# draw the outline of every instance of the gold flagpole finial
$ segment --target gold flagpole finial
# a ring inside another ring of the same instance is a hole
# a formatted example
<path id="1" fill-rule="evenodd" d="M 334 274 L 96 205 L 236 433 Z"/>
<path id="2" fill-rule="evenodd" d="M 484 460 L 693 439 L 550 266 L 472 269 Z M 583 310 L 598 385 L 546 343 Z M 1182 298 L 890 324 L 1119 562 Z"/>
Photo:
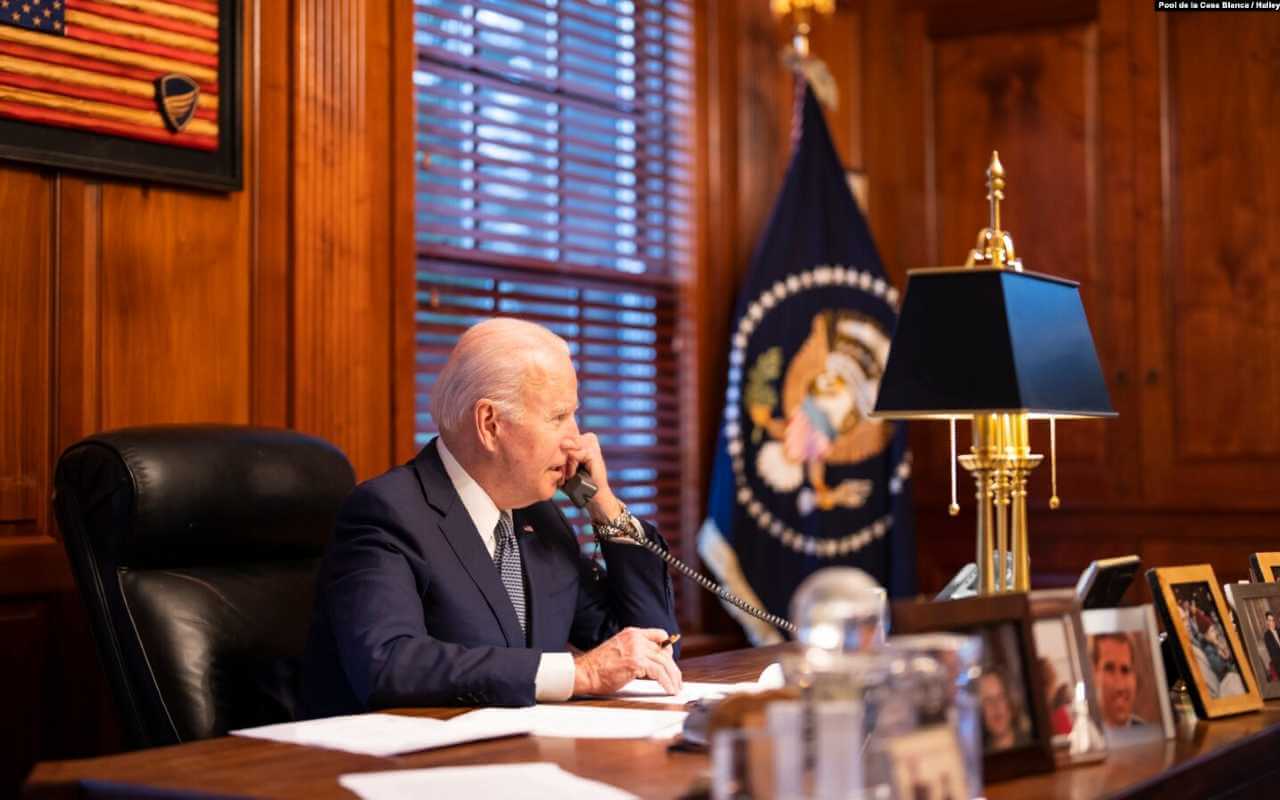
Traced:
<path id="1" fill-rule="evenodd" d="M 795 28 L 792 42 L 792 46 L 796 54 L 802 59 L 810 57 L 809 36 L 811 29 L 811 21 L 814 14 L 828 16 L 835 13 L 835 0 L 770 0 L 770 8 L 774 17 L 781 19 L 789 14 L 793 16 Z"/>

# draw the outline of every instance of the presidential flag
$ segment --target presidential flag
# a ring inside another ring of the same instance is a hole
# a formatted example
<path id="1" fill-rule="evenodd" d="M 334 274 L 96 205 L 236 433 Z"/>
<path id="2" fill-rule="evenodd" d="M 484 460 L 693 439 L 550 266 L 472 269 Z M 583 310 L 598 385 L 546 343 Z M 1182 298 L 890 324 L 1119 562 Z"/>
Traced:
<path id="1" fill-rule="evenodd" d="M 910 464 L 904 424 L 871 419 L 895 324 L 898 291 L 888 283 L 867 226 L 853 198 L 816 99 L 806 83 L 790 165 L 768 225 L 754 255 L 738 301 L 730 347 L 727 391 L 706 520 L 699 535 L 699 554 L 725 586 L 753 604 L 785 617 L 795 587 L 816 569 L 836 565 L 861 567 L 897 596 L 914 592 L 914 541 L 909 492 Z M 782 640 L 779 631 L 726 605 L 756 645 Z"/>
<path id="2" fill-rule="evenodd" d="M 209 151 L 218 149 L 218 106 L 219 12 L 216 0 L 0 0 L 0 117 Z"/>

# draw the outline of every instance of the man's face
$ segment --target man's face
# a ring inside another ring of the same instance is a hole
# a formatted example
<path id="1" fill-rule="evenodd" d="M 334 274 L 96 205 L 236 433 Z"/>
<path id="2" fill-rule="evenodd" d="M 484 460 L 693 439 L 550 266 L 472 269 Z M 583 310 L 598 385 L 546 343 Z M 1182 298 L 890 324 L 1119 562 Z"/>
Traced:
<path id="1" fill-rule="evenodd" d="M 1276 621 L 1273 615 L 1268 614 L 1266 617 L 1266 625 L 1269 631 L 1276 631 Z"/>
<path id="2" fill-rule="evenodd" d="M 571 361 L 567 355 L 558 355 L 541 368 L 534 368 L 522 391 L 524 412 L 520 420 L 502 419 L 499 440 L 499 456 L 509 477 L 508 487 L 511 492 L 512 508 L 519 508 L 551 498 L 566 476 L 567 450 L 575 445 L 579 432 L 574 414 L 578 406 L 578 385 Z"/>
<path id="3" fill-rule="evenodd" d="M 1132 715 L 1136 691 L 1136 676 L 1133 669 L 1131 648 L 1127 643 L 1110 639 L 1099 639 L 1097 643 L 1098 651 L 1095 667 L 1095 679 L 1101 695 L 1103 717 L 1106 724 L 1116 727 L 1128 724 Z"/>

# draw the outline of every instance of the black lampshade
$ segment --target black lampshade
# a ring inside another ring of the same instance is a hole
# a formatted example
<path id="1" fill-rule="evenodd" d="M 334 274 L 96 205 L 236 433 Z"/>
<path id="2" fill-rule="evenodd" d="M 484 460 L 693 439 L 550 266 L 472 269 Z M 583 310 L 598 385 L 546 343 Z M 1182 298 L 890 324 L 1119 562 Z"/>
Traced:
<path id="1" fill-rule="evenodd" d="M 880 386 L 874 415 L 893 418 L 970 416 L 982 412 L 1023 412 L 1040 416 L 1115 417 L 1076 283 L 1047 275 L 992 268 L 941 268 L 909 272 L 904 301 Z"/>

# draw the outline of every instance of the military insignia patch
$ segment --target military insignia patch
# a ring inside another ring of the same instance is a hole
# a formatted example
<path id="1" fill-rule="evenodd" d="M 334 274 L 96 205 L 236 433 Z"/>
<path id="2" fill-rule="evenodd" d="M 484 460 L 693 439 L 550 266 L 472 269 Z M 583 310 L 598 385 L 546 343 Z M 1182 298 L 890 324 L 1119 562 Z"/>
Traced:
<path id="1" fill-rule="evenodd" d="M 200 90 L 195 81 L 184 75 L 172 73 L 156 79 L 156 102 L 167 125 L 175 132 L 181 132 L 194 117 L 199 102 Z"/>

